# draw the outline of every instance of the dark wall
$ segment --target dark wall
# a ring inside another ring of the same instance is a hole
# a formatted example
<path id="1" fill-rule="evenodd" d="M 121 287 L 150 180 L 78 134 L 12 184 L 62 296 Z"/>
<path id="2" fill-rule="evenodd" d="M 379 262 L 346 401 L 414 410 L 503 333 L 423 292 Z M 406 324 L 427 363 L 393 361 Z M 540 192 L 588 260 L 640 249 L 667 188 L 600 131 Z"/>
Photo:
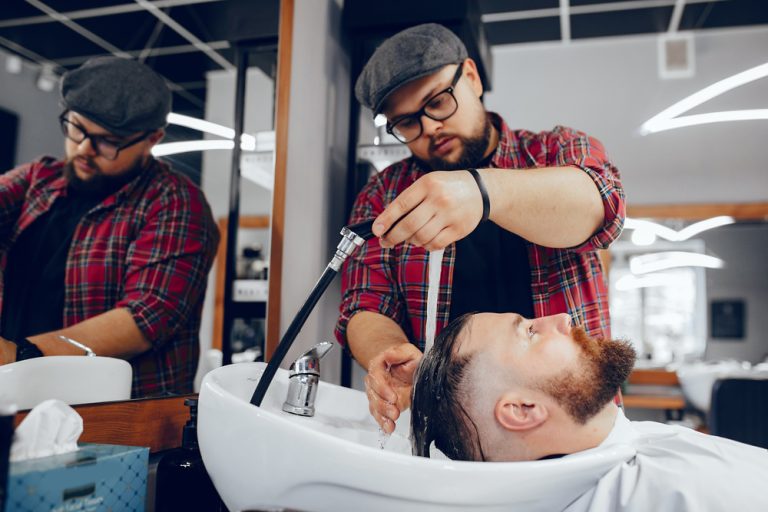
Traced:
<path id="1" fill-rule="evenodd" d="M 18 117 L 16 114 L 0 108 L 0 174 L 15 167 L 15 163 L 18 129 Z"/>

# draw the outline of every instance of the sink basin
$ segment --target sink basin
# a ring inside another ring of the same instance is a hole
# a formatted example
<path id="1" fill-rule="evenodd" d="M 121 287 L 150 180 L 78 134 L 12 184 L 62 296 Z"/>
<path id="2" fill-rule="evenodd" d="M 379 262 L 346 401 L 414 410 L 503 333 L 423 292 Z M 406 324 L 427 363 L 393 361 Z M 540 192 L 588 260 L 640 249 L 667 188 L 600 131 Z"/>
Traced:
<path id="1" fill-rule="evenodd" d="M 42 401 L 49 399 L 59 399 L 69 405 L 130 399 L 132 380 L 132 366 L 122 359 L 104 357 L 68 356 L 47 356 L 17 362 L 0 366 L 0 396 L 16 404 L 19 409 L 30 409 Z"/>
<path id="2" fill-rule="evenodd" d="M 455 462 L 444 458 L 426 459 L 410 455 L 407 412 L 398 422 L 396 430 L 381 450 L 379 429 L 369 413 L 367 399 L 362 392 L 320 382 L 316 403 L 316 415 L 310 418 L 293 415 L 280 410 L 288 389 L 288 372 L 279 369 L 260 408 L 254 407 L 249 400 L 265 367 L 265 363 L 243 363 L 221 367 L 209 372 L 203 380 L 199 397 L 198 438 L 205 465 L 218 491 L 228 508 L 233 511 L 286 509 L 317 512 L 347 510 L 363 510 L 367 512 L 472 510 L 495 511 L 519 510 L 542 511 L 561 510 L 588 489 L 613 466 L 632 457 L 635 452 L 632 447 L 618 445 L 591 450 L 556 460 L 512 463 Z"/>
<path id="3" fill-rule="evenodd" d="M 730 360 L 732 361 L 702 362 L 690 363 L 682 365 L 676 370 L 677 376 L 686 399 L 695 407 L 705 413 L 709 412 L 713 385 L 718 379 L 731 378 L 743 378 L 768 379 L 768 369 L 763 365 L 752 366 L 748 363 Z"/>

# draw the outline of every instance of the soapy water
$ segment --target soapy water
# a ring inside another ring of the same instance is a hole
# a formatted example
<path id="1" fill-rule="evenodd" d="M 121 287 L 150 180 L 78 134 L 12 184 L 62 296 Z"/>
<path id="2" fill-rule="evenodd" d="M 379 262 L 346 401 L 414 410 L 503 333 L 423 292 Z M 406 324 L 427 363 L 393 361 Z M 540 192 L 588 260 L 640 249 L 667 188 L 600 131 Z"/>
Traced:
<path id="1" fill-rule="evenodd" d="M 444 249 L 429 252 L 428 278 L 427 314 L 424 333 L 425 345 L 424 354 L 433 346 L 436 331 L 437 303 L 439 293 L 442 264 Z"/>
<path id="2" fill-rule="evenodd" d="M 436 330 L 437 302 L 439 293 L 442 264 L 444 249 L 429 252 L 428 279 L 427 316 L 425 326 L 425 353 L 433 346 Z M 385 433 L 380 427 L 378 430 L 378 445 L 381 450 L 384 450 L 391 436 L 391 433 Z"/>
<path id="3" fill-rule="evenodd" d="M 379 427 L 378 432 L 378 443 L 380 450 L 384 450 L 388 440 L 390 439 L 391 435 L 391 433 L 385 433 L 383 429 Z"/>

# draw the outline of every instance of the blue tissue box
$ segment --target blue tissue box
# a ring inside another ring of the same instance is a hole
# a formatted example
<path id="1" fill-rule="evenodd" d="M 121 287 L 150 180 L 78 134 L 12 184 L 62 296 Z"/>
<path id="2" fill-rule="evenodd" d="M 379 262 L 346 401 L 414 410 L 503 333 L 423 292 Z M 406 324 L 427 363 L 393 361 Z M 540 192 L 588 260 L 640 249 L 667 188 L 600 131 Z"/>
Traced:
<path id="1" fill-rule="evenodd" d="M 144 511 L 146 494 L 149 448 L 96 444 L 82 444 L 76 452 L 11 463 L 9 468 L 6 512 L 41 512 Z"/>

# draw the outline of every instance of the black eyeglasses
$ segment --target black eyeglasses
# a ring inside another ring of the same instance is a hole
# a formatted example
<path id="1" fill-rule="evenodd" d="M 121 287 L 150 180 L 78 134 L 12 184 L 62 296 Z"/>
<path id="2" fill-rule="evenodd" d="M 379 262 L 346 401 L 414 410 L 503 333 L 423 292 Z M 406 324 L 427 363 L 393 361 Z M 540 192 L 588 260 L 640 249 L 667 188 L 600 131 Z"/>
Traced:
<path id="1" fill-rule="evenodd" d="M 454 89 L 462 73 L 463 67 L 463 63 L 458 66 L 450 86 L 429 98 L 421 109 L 417 112 L 397 117 L 391 123 L 387 123 L 386 131 L 391 134 L 399 141 L 403 143 L 408 143 L 416 139 L 422 134 L 423 130 L 421 118 L 424 116 L 437 121 L 442 121 L 452 116 L 458 110 L 458 103 L 454 95 Z"/>
<path id="2" fill-rule="evenodd" d="M 81 126 L 67 119 L 67 112 L 64 112 L 59 118 L 62 133 L 69 139 L 78 144 L 82 143 L 86 139 L 90 139 L 92 145 L 98 155 L 103 157 L 108 160 L 116 160 L 120 151 L 136 144 L 144 140 L 151 135 L 152 131 L 148 131 L 133 140 L 125 141 L 118 139 L 111 135 L 94 135 L 90 134 Z"/>

